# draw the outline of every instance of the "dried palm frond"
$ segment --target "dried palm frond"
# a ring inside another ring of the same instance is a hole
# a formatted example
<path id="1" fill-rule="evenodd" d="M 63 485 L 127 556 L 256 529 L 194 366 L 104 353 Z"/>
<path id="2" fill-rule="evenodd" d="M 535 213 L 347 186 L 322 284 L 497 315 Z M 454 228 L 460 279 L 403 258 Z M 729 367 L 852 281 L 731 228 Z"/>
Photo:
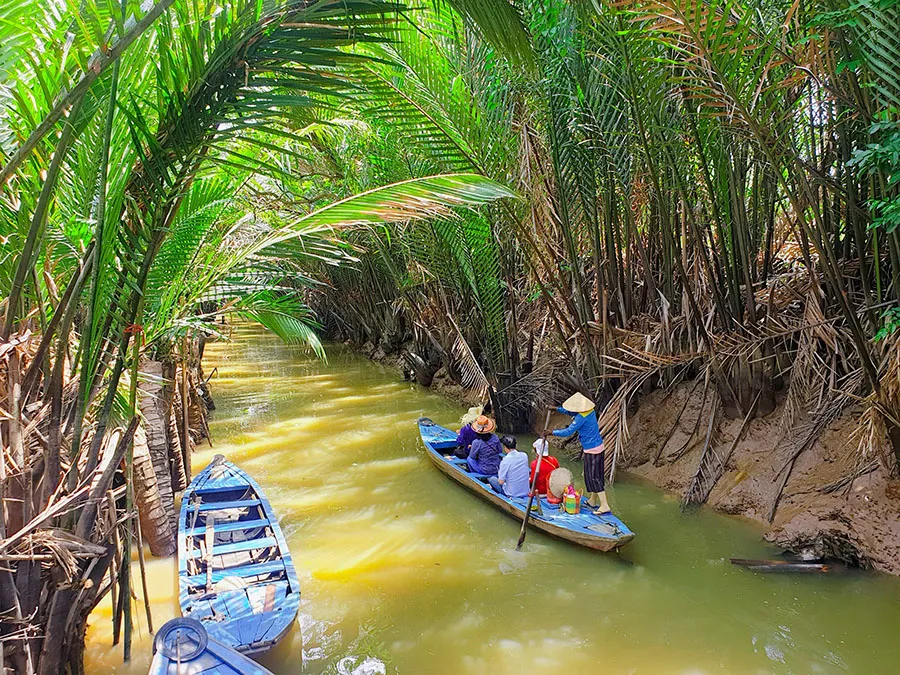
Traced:
<path id="1" fill-rule="evenodd" d="M 889 470 L 895 470 L 897 465 L 896 458 L 891 455 L 900 452 L 896 445 L 900 438 L 900 333 L 886 339 L 885 354 L 882 364 L 878 391 L 870 394 L 864 400 L 864 410 L 852 437 L 857 440 L 857 455 L 860 465 L 877 458 Z"/>
<path id="2" fill-rule="evenodd" d="M 456 337 L 451 351 L 459 367 L 463 386 L 474 390 L 482 397 L 486 397 L 490 387 L 490 383 L 488 379 L 462 333 L 453 318 L 448 313 L 448 318 L 456 332 Z"/>
<path id="3" fill-rule="evenodd" d="M 862 371 L 857 370 L 845 379 L 841 389 L 830 390 L 828 397 L 807 420 L 793 428 L 789 437 L 787 457 L 773 480 L 781 480 L 768 514 L 768 522 L 772 521 L 779 505 L 784 489 L 790 477 L 797 459 L 818 439 L 827 426 L 836 420 L 847 407 L 858 400 L 858 395 L 865 385 Z"/>

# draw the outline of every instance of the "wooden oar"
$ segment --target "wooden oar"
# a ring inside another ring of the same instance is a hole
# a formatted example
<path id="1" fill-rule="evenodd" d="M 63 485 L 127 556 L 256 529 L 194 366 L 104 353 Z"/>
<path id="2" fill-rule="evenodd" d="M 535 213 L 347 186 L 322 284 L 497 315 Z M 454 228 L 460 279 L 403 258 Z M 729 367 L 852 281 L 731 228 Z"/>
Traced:
<path id="1" fill-rule="evenodd" d="M 532 479 L 529 498 L 516 548 L 517 551 L 520 550 L 524 542 L 526 535 L 527 524 L 530 516 L 531 509 L 535 495 L 537 479 L 541 468 L 543 456 L 542 450 L 538 455 L 538 458 L 534 475 Z M 544 430 L 540 438 L 546 442 L 545 437 L 549 428 L 551 410 L 548 409 L 545 421 Z"/>

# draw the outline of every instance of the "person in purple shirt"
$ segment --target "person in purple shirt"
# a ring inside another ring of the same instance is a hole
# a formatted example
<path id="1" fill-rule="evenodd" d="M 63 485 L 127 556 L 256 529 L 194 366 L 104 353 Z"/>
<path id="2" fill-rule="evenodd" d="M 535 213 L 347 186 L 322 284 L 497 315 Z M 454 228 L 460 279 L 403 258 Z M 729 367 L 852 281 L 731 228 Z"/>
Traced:
<path id="1" fill-rule="evenodd" d="M 477 436 L 473 441 L 467 459 L 467 465 L 470 472 L 489 475 L 497 475 L 501 461 L 502 447 L 499 439 L 492 433 L 495 427 L 495 421 L 482 414 L 471 425 Z"/>
<path id="2" fill-rule="evenodd" d="M 472 442 L 477 438 L 478 434 L 472 427 L 472 423 L 471 422 L 464 425 L 458 432 L 456 441 L 457 447 L 454 453 L 459 458 L 464 459 L 468 457 L 469 452 Z"/>

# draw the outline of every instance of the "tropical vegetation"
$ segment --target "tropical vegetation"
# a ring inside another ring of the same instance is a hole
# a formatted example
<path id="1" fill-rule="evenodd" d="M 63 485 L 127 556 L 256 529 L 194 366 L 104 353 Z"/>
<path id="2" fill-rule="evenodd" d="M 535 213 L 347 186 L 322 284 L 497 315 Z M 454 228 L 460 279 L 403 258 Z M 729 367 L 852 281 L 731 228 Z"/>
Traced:
<path id="1" fill-rule="evenodd" d="M 51 0 L 9 0 L 0 7 L 0 340 L 3 460 L 0 464 L 0 599 L 2 664 L 24 673 L 79 672 L 86 616 L 110 593 L 128 659 L 132 626 L 130 560 L 135 542 L 171 526 L 171 497 L 190 475 L 192 367 L 226 313 L 261 323 L 285 339 L 321 350 L 321 335 L 400 354 L 424 385 L 442 368 L 461 384 L 485 393 L 506 428 L 526 427 L 535 408 L 574 388 L 597 395 L 608 445 L 620 453 L 627 437 L 627 414 L 645 391 L 691 381 L 702 387 L 711 429 L 718 416 L 769 415 L 781 401 L 791 466 L 827 424 L 853 404 L 862 411 L 853 444 L 861 465 L 876 460 L 894 472 L 900 459 L 900 344 L 900 4 L 895 0 L 749 0 L 436 0 L 407 6 L 390 0 Z"/>

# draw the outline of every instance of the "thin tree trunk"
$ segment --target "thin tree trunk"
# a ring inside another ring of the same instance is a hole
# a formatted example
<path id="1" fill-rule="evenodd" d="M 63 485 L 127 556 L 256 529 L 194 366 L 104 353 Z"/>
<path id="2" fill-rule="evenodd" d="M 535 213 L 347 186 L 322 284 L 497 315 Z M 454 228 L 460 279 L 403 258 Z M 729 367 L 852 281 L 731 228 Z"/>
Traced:
<path id="1" fill-rule="evenodd" d="M 185 489 L 188 483 L 185 468 L 176 408 L 174 404 L 175 394 L 175 388 L 176 366 L 174 362 L 165 362 L 164 367 L 164 373 L 167 383 L 172 382 L 171 386 L 165 385 L 163 391 L 163 398 L 166 411 L 168 444 L 170 468 L 172 479 L 172 489 L 177 492 Z"/>

